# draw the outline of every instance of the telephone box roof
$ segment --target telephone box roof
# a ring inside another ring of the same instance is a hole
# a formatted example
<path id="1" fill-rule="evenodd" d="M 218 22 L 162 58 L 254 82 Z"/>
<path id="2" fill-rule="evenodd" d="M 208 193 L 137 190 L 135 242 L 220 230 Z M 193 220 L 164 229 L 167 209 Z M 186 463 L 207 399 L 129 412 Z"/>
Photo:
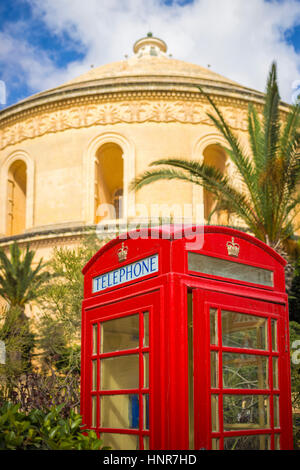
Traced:
<path id="1" fill-rule="evenodd" d="M 228 236 L 241 238 L 257 246 L 265 251 L 284 267 L 287 263 L 286 260 L 281 256 L 272 248 L 257 238 L 239 230 L 228 227 L 220 226 L 182 225 L 171 224 L 155 227 L 148 227 L 129 231 L 125 234 L 123 233 L 107 243 L 89 260 L 82 270 L 84 275 L 98 259 L 103 254 L 114 246 L 129 239 L 144 240 L 149 238 L 169 240 L 171 242 L 175 240 L 186 238 L 191 242 L 191 234 L 208 233 L 220 233 L 227 234 Z M 135 237 L 132 235 L 136 233 L 136 234 L 140 235 Z"/>

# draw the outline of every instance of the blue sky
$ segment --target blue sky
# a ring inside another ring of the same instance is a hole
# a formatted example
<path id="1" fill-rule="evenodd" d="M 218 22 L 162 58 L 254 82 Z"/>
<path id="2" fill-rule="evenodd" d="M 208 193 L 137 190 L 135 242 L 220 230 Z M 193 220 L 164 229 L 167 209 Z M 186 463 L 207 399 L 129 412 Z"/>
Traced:
<path id="1" fill-rule="evenodd" d="M 0 90 L 0 109 L 11 105 L 35 93 L 61 84 L 87 71 L 90 67 L 124 59 L 125 54 L 132 55 L 132 44 L 149 31 L 165 40 L 174 58 L 196 63 L 205 67 L 209 64 L 213 70 L 242 84 L 263 91 L 271 61 L 277 60 L 281 96 L 286 101 L 291 102 L 296 89 L 300 86 L 300 0 L 205 0 L 84 0 L 16 0 L 12 1 L 0 0 L 0 78 L 2 86 Z M 6 92 L 4 101 L 3 84 Z"/>

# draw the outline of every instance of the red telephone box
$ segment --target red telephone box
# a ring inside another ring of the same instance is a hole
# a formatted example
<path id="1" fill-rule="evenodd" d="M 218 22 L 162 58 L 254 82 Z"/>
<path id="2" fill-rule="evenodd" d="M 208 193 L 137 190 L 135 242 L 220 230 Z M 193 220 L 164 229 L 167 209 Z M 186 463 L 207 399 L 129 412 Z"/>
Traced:
<path id="1" fill-rule="evenodd" d="M 257 239 L 242 232 L 224 227 L 205 226 L 186 229 L 147 229 L 127 234 L 127 238 L 119 237 L 106 244 L 84 267 L 84 297 L 82 315 L 82 383 L 81 412 L 87 427 L 96 430 L 106 444 L 114 450 L 147 449 L 155 450 L 164 449 L 292 449 L 292 429 L 288 313 L 284 274 L 285 261 L 272 249 Z"/>

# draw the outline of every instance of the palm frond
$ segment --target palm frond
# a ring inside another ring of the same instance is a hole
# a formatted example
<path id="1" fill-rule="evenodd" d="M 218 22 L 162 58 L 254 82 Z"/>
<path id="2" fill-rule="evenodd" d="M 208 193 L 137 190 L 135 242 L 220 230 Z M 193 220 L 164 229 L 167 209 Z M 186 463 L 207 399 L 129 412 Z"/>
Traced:
<path id="1" fill-rule="evenodd" d="M 17 243 L 15 242 L 9 247 L 10 257 L 8 257 L 3 248 L 0 248 L 0 295 L 12 306 L 18 306 L 22 307 L 31 300 L 34 300 L 39 294 L 39 287 L 48 280 L 50 275 L 45 269 L 47 263 L 43 263 L 41 259 L 37 266 L 32 270 L 32 264 L 35 253 L 27 247 L 23 256 Z"/>
<path id="2" fill-rule="evenodd" d="M 198 86 L 200 91 L 207 99 L 212 106 L 217 116 L 217 117 L 208 112 L 207 115 L 217 129 L 221 132 L 229 146 L 229 148 L 223 147 L 233 162 L 242 180 L 246 186 L 253 200 L 256 201 L 256 189 L 254 174 L 254 166 L 251 157 L 246 149 L 242 147 L 238 137 L 235 136 L 231 130 L 222 113 L 217 106 L 212 98 L 202 90 L 202 88 Z"/>
<path id="3" fill-rule="evenodd" d="M 133 189 L 138 189 L 155 181 L 167 179 L 178 179 L 199 185 L 214 195 L 219 199 L 227 199 L 231 206 L 234 213 L 246 220 L 249 225 L 253 228 L 258 224 L 254 213 L 245 194 L 241 193 L 231 185 L 227 177 L 214 167 L 197 161 L 191 161 L 180 159 L 171 159 L 163 159 L 152 162 L 151 165 L 167 165 L 179 168 L 186 171 L 182 171 L 164 168 L 145 172 L 133 181 L 132 186 Z"/>
<path id="4" fill-rule="evenodd" d="M 280 98 L 277 80 L 277 74 L 276 63 L 273 61 L 268 77 L 265 98 L 265 102 L 263 114 L 264 116 L 264 133 L 265 147 L 264 152 L 268 168 L 272 169 L 272 163 L 276 157 L 279 143 L 280 122 L 279 115 L 279 108 Z"/>
<path id="5" fill-rule="evenodd" d="M 191 182 L 191 178 L 188 178 L 184 173 L 173 170 L 168 170 L 156 170 L 146 171 L 141 175 L 133 180 L 130 185 L 130 190 L 138 190 L 145 186 L 160 180 L 164 179 L 169 180 L 176 179 L 180 179 Z"/>
<path id="6" fill-rule="evenodd" d="M 289 152 L 296 142 L 299 144 L 300 138 L 299 139 L 300 116 L 300 103 L 293 106 L 286 119 L 286 122 L 283 129 L 280 140 L 280 153 L 283 157 L 288 158 Z"/>
<path id="7" fill-rule="evenodd" d="M 255 169 L 256 175 L 260 174 L 264 167 L 264 141 L 262 129 L 260 121 L 257 110 L 252 103 L 249 103 L 248 108 L 248 129 L 249 139 L 251 147 L 253 160 L 255 165 Z"/>
<path id="8" fill-rule="evenodd" d="M 273 63 L 269 73 L 262 116 L 258 112 L 253 103 L 248 104 L 248 129 L 249 147 L 245 148 L 237 134 L 232 130 L 213 99 L 199 87 L 200 92 L 205 96 L 212 107 L 213 112 L 207 114 L 210 121 L 224 138 L 226 144 L 222 147 L 234 165 L 240 185 L 236 185 L 217 170 L 209 165 L 196 161 L 175 158 L 155 160 L 151 165 L 171 167 L 146 172 L 135 179 L 130 188 L 136 190 L 150 183 L 163 179 L 179 179 L 201 185 L 205 189 L 215 196 L 217 203 L 213 211 L 218 211 L 222 207 L 238 216 L 253 234 L 270 245 L 275 246 L 292 233 L 295 214 L 299 208 L 299 202 L 297 194 L 297 185 L 300 181 L 299 139 L 300 112 L 299 105 L 292 108 L 283 127 L 280 120 L 280 97 L 278 88 L 276 63 Z"/>

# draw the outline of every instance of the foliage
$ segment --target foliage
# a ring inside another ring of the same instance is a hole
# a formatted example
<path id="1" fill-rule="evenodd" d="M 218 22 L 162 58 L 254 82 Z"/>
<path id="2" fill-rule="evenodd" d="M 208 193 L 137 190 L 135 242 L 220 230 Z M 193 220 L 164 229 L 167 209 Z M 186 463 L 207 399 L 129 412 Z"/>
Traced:
<path id="1" fill-rule="evenodd" d="M 71 372 L 76 375 L 80 375 L 80 358 L 81 348 L 79 343 L 68 346 L 69 333 L 65 324 L 54 317 L 49 316 L 49 314 L 44 312 L 39 323 L 39 332 L 38 344 L 40 349 L 39 356 L 43 359 L 41 364 L 44 370 L 47 370 L 55 367 L 58 372 Z M 78 338 L 79 330 L 76 333 L 76 338 Z"/>
<path id="2" fill-rule="evenodd" d="M 103 447 L 94 431 L 82 432 L 81 417 L 75 413 L 79 409 L 80 395 L 80 326 L 83 283 L 82 268 L 98 248 L 89 239 L 86 244 L 75 250 L 56 250 L 53 260 L 48 265 L 51 272 L 47 284 L 40 285 L 39 294 L 39 307 L 43 309 L 41 322 L 42 332 L 38 338 L 38 345 L 42 349 L 45 370 L 26 371 L 20 370 L 18 374 L 12 373 L 7 364 L 0 367 L 0 405 L 2 409 L 0 413 L 0 448 L 13 449 L 98 449 Z M 8 329 L 10 333 L 6 346 L 11 342 L 15 349 L 21 345 L 21 329 L 16 328 L 11 308 L 2 328 L 4 332 Z M 28 325 L 28 320 L 23 326 Z"/>
<path id="3" fill-rule="evenodd" d="M 21 312 L 19 307 L 12 307 L 9 309 L 2 308 L 2 320 L 0 324 L 0 339 L 5 342 L 6 352 L 6 364 L 2 368 L 2 372 L 8 378 L 17 376 L 31 369 L 32 360 L 35 343 L 34 336 L 30 329 L 30 322 L 24 322 L 21 316 Z"/>
<path id="4" fill-rule="evenodd" d="M 296 352 L 300 350 L 299 343 L 296 348 L 296 350 L 293 346 L 293 342 L 300 341 L 300 324 L 291 320 L 290 324 L 290 328 L 291 360 L 291 370 L 293 403 L 293 407 L 300 408 L 300 364 L 295 363 L 300 359 L 300 352 Z"/>
<path id="5" fill-rule="evenodd" d="M 37 266 L 33 269 L 33 260 L 35 252 L 29 250 L 29 246 L 28 244 L 24 255 L 15 241 L 10 247 L 10 258 L 8 257 L 3 248 L 0 247 L 0 294 L 8 303 L 12 307 L 18 306 L 22 308 L 28 303 L 38 298 L 42 286 L 50 279 L 50 273 L 44 270 L 46 266 L 42 259 L 38 262 Z"/>
<path id="6" fill-rule="evenodd" d="M 300 256 L 295 264 L 295 268 L 294 275 L 292 280 L 291 287 L 289 293 L 289 312 L 290 320 L 293 321 L 300 323 Z"/>
<path id="7" fill-rule="evenodd" d="M 42 258 L 34 268 L 33 260 L 36 252 L 29 250 L 29 244 L 23 253 L 18 245 L 15 241 L 9 248 L 10 257 L 7 255 L 4 249 L 0 247 L 0 296 L 7 302 L 7 306 L 2 312 L 2 322 L 0 333 L 0 338 L 5 341 L 7 352 L 7 365 L 5 370 L 8 380 L 10 380 L 10 375 L 20 374 L 30 369 L 34 345 L 34 336 L 30 328 L 30 322 L 25 313 L 25 305 L 36 300 L 40 296 L 42 287 L 50 279 L 50 273 L 45 270 L 47 264 L 43 263 Z"/>
<path id="8" fill-rule="evenodd" d="M 15 450 L 30 450 L 34 449 L 43 450 L 99 450 L 103 448 L 102 440 L 99 440 L 95 432 L 90 430 L 85 430 L 83 435 L 82 417 L 71 410 L 68 417 L 62 417 L 61 412 L 64 405 L 54 406 L 45 411 L 37 409 L 31 411 L 27 413 L 20 411 L 20 405 L 15 405 L 6 401 L 0 409 L 0 449 Z"/>
<path id="9" fill-rule="evenodd" d="M 40 320 L 38 329 L 40 333 L 39 335 L 38 342 L 44 367 L 54 364 L 57 369 L 61 371 L 72 371 L 76 374 L 80 369 L 80 345 L 81 323 L 81 310 L 83 295 L 83 280 L 82 269 L 88 261 L 102 245 L 104 243 L 98 240 L 94 233 L 90 233 L 84 240 L 81 245 L 74 249 L 66 248 L 54 249 L 53 255 L 49 263 L 49 268 L 55 275 L 49 281 L 46 287 L 42 292 L 40 304 L 41 310 Z"/>
<path id="10" fill-rule="evenodd" d="M 244 148 L 238 136 L 233 133 L 222 114 L 211 97 L 207 95 L 200 89 L 211 105 L 214 113 L 207 113 L 208 117 L 224 138 L 226 143 L 225 151 L 234 165 L 237 175 L 234 180 L 224 175 L 213 166 L 197 161 L 174 158 L 157 160 L 151 163 L 161 168 L 146 171 L 131 183 L 131 188 L 137 190 L 146 185 L 162 179 L 170 180 L 177 179 L 202 186 L 216 197 L 217 203 L 216 210 L 225 210 L 241 219 L 255 236 L 274 248 L 280 245 L 282 241 L 289 238 L 293 233 L 294 229 L 293 224 L 295 215 L 299 209 L 300 197 L 297 193 L 297 187 L 300 177 L 299 145 L 300 103 L 293 106 L 282 125 L 279 111 L 280 99 L 277 81 L 276 66 L 273 62 L 268 78 L 262 120 L 253 104 L 249 103 L 248 114 L 248 135 L 251 152 Z M 238 188 L 235 183 L 238 179 L 241 183 Z"/>
<path id="11" fill-rule="evenodd" d="M 31 332 L 31 320 L 25 316 L 23 306 L 9 307 L 3 309 L 0 325 L 0 338 L 5 341 L 7 356 L 6 365 L 0 365 L 0 400 L 9 400 L 16 404 L 20 403 L 21 411 L 28 413 L 34 408 L 44 410 L 57 405 L 63 404 L 63 413 L 69 413 L 71 409 L 78 410 L 80 393 L 80 340 L 81 306 L 83 294 L 83 277 L 81 272 L 82 268 L 99 247 L 96 238 L 90 235 L 82 245 L 75 250 L 66 249 L 56 250 L 53 259 L 47 265 L 48 273 L 43 282 L 38 285 L 33 281 L 31 286 L 32 290 L 31 299 L 35 298 L 39 300 L 40 323 L 35 324 L 35 338 Z M 37 347 L 35 357 L 43 359 L 39 363 L 40 369 L 32 371 L 31 362 L 34 340 Z M 15 272 L 19 274 L 22 270 L 17 265 L 24 262 L 21 258 L 19 248 L 14 248 L 16 252 L 12 264 L 16 266 Z M 30 257 L 25 258 L 28 265 L 32 259 L 32 251 Z M 23 268 L 23 272 L 30 272 L 29 268 Z M 37 265 L 46 267 L 41 262 Z M 21 282 L 15 278 L 16 283 Z"/>
<path id="12" fill-rule="evenodd" d="M 295 449 L 300 449 L 300 416 L 299 412 L 300 404 L 300 363 L 297 364 L 300 358 L 300 349 L 299 345 L 300 335 L 300 324 L 294 321 L 290 321 L 290 338 L 291 366 L 291 378 L 292 400 L 292 404 L 294 412 L 293 419 L 294 446 Z M 295 342 L 298 341 L 298 344 Z"/>
<path id="13" fill-rule="evenodd" d="M 80 402 L 80 379 L 79 374 L 74 373 L 72 370 L 60 375 L 54 367 L 49 367 L 46 373 L 37 370 L 37 369 L 18 376 L 9 375 L 7 380 L 6 376 L 1 376 L 1 372 L 5 366 L 0 366 L 0 378 L 2 382 L 0 390 L 0 404 L 6 401 L 10 401 L 14 404 L 19 404 L 22 411 L 27 413 L 33 409 L 38 409 L 45 410 L 53 406 L 64 405 L 60 413 L 64 416 L 68 415 L 71 409 L 79 411 Z"/>

